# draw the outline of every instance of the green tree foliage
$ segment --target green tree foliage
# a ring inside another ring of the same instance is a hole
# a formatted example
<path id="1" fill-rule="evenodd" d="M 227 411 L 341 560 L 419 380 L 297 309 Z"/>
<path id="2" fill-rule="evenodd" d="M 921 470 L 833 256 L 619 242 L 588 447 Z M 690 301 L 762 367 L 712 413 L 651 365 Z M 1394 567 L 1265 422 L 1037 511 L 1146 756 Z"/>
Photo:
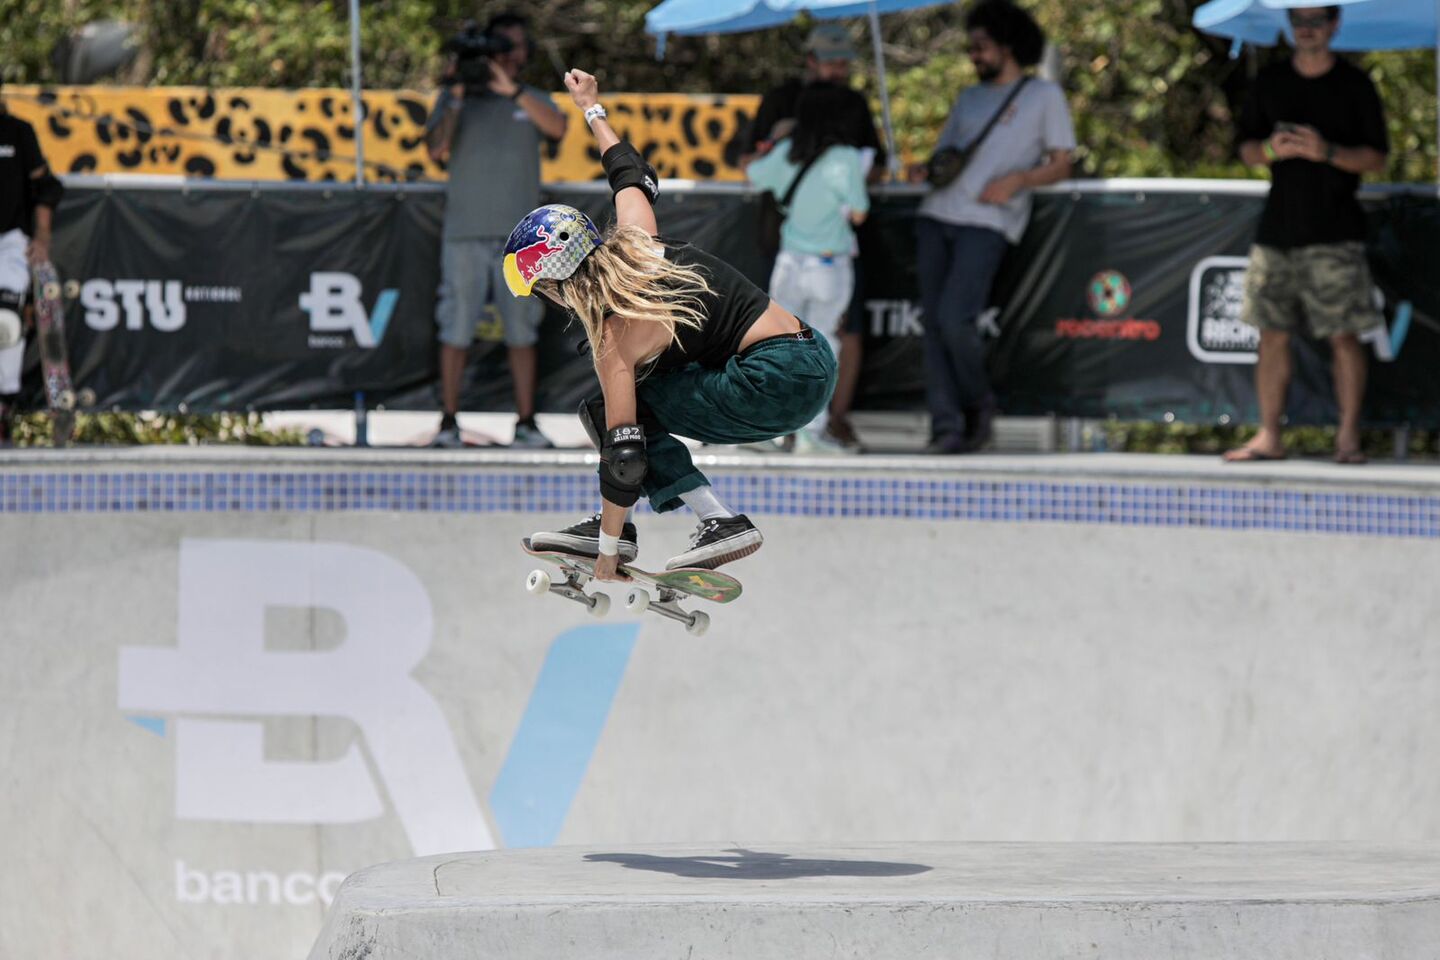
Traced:
<path id="1" fill-rule="evenodd" d="M 1233 117 L 1252 73 L 1277 51 L 1260 50 L 1231 60 L 1227 42 L 1199 34 L 1188 25 L 1198 0 L 1108 0 L 1104 3 L 1028 0 L 1027 4 L 1057 46 L 1080 141 L 1080 170 L 1090 176 L 1246 176 L 1233 155 Z M 0 41 L 8 54 L 0 70 L 10 82 L 56 82 L 51 53 L 62 38 L 95 19 L 123 19 L 139 26 L 145 45 L 125 81 L 150 84 L 249 85 L 288 87 L 348 85 L 349 49 L 348 4 L 337 0 L 0 0 Z M 657 0 L 535 0 L 525 6 L 539 40 L 531 80 L 558 89 L 561 70 L 577 65 L 598 72 L 606 90 L 758 93 L 796 71 L 805 23 L 747 34 L 671 40 L 666 61 L 654 60 L 654 40 L 643 33 L 643 17 Z M 963 5 L 951 4 L 882 18 L 897 137 L 907 154 L 925 157 L 957 91 L 975 78 L 964 53 Z M 364 0 L 362 41 L 366 86 L 432 88 L 441 64 L 441 44 L 468 17 L 486 17 L 506 4 L 440 0 Z M 1436 173 L 1435 54 L 1425 50 L 1361 56 L 1384 99 L 1393 145 L 1388 177 L 1396 181 L 1431 181 Z M 855 81 L 878 101 L 874 72 L 866 65 Z M 858 19 L 852 26 L 860 50 L 871 49 L 867 26 Z"/>

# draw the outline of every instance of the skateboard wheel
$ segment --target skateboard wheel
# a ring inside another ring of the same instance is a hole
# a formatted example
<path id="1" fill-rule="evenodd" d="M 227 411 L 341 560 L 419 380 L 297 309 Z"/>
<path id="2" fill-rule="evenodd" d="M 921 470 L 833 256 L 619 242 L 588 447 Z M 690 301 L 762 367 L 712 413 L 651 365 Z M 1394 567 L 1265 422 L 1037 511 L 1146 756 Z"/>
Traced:
<path id="1" fill-rule="evenodd" d="M 597 593 L 592 596 L 592 603 L 589 610 L 590 614 L 595 617 L 604 617 L 609 611 L 611 603 L 611 599 L 609 595 L 604 593 Z"/>
<path id="2" fill-rule="evenodd" d="M 710 623 L 710 619 L 709 615 L 702 611 L 695 611 L 692 615 L 691 621 L 687 624 L 686 628 L 687 632 L 695 636 L 701 636 L 705 634 L 709 627 Z"/>
<path id="3" fill-rule="evenodd" d="M 529 593 L 536 595 L 541 595 L 548 592 L 552 583 L 550 575 L 545 571 L 537 569 L 532 571 L 528 576 L 526 583 L 526 588 Z"/>
<path id="4" fill-rule="evenodd" d="M 76 398 L 74 392 L 70 390 L 64 390 L 58 395 L 56 405 L 60 410 L 73 410 L 76 404 Z"/>
<path id="5" fill-rule="evenodd" d="M 91 407 L 95 405 L 97 401 L 97 396 L 94 390 L 89 388 L 83 388 L 77 395 L 77 402 L 82 407 Z"/>
<path id="6" fill-rule="evenodd" d="M 628 613 L 641 613 L 648 609 L 651 599 L 647 591 L 642 588 L 637 587 L 629 590 L 625 600 L 625 608 Z"/>

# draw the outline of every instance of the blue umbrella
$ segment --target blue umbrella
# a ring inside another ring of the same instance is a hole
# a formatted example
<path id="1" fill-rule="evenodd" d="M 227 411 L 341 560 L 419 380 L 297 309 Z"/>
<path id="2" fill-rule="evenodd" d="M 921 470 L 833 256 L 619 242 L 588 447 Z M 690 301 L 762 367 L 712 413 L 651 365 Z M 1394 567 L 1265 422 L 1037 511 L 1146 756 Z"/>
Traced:
<path id="1" fill-rule="evenodd" d="M 1332 43 L 1334 49 L 1345 51 L 1431 48 L 1437 51 L 1437 87 L 1440 87 L 1440 0 L 1331 0 L 1342 6 L 1340 27 Z M 1237 49 L 1242 44 L 1274 45 L 1282 36 L 1293 41 L 1288 22 L 1288 9 L 1298 7 L 1313 7 L 1326 5 L 1318 0 L 1212 0 L 1195 10 L 1191 23 L 1201 31 L 1233 40 Z M 1437 117 L 1437 153 L 1440 153 L 1440 117 Z"/>
<path id="2" fill-rule="evenodd" d="M 1352 51 L 1434 48 L 1437 44 L 1437 20 L 1440 16 L 1440 3 L 1435 0 L 1336 0 L 1342 7 L 1340 27 L 1332 44 L 1335 50 Z M 1247 44 L 1274 45 L 1282 36 L 1293 41 L 1288 22 L 1289 8 L 1322 6 L 1317 0 L 1212 0 L 1195 10 L 1192 22 L 1201 31 Z"/>
<path id="3" fill-rule="evenodd" d="M 804 12 L 816 19 L 835 19 L 868 15 L 879 81 L 883 118 L 891 176 L 898 172 L 898 158 L 894 140 L 887 81 L 879 28 L 879 14 L 938 5 L 949 0 L 665 0 L 646 14 L 646 32 L 658 35 L 657 56 L 664 57 L 666 34 L 699 35 L 752 31 L 786 24 Z"/>

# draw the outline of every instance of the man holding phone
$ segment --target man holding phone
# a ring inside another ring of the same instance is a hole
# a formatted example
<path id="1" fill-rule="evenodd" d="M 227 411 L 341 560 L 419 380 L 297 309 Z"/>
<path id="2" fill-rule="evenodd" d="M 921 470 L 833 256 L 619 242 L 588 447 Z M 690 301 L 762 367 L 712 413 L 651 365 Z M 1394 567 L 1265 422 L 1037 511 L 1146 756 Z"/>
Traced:
<path id="1" fill-rule="evenodd" d="M 1356 195 L 1362 174 L 1384 170 L 1389 145 L 1380 100 L 1367 74 L 1330 50 L 1339 22 L 1339 7 L 1293 8 L 1288 12 L 1294 39 L 1293 56 L 1260 72 L 1239 120 L 1240 157 L 1249 166 L 1269 166 L 1273 182 L 1250 255 L 1242 319 L 1261 331 L 1255 382 L 1262 426 L 1252 441 L 1225 454 L 1227 462 L 1274 460 L 1286 456 L 1280 429 L 1291 372 L 1290 336 L 1305 323 L 1314 336 L 1330 341 L 1339 420 L 1335 461 L 1361 464 L 1360 419 L 1366 380 L 1366 358 L 1358 336 L 1381 322 L 1372 299 L 1373 285 L 1365 253 L 1366 222 Z"/>

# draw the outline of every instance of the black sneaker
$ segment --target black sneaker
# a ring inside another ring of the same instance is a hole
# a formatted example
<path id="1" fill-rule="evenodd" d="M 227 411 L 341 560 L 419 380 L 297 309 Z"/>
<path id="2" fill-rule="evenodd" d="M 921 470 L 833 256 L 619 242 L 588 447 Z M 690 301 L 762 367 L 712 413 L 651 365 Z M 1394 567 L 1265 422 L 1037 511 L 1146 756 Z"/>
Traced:
<path id="1" fill-rule="evenodd" d="M 455 414 L 443 414 L 438 432 L 429 444 L 433 447 L 453 449 L 463 447 L 464 444 Z"/>
<path id="2" fill-rule="evenodd" d="M 598 513 L 578 523 L 555 532 L 537 532 L 530 537 L 531 550 L 550 550 L 588 557 L 596 557 L 599 553 L 599 538 L 601 514 Z M 632 562 L 638 555 L 638 539 L 635 524 L 627 522 L 623 526 L 618 549 L 618 555 L 621 562 L 626 563 Z"/>
<path id="3" fill-rule="evenodd" d="M 701 521 L 691 539 L 689 549 L 666 563 L 666 570 L 694 567 L 713 569 L 721 565 L 750 555 L 757 551 L 763 543 L 763 536 L 744 514 L 729 518 L 717 518 Z"/>

